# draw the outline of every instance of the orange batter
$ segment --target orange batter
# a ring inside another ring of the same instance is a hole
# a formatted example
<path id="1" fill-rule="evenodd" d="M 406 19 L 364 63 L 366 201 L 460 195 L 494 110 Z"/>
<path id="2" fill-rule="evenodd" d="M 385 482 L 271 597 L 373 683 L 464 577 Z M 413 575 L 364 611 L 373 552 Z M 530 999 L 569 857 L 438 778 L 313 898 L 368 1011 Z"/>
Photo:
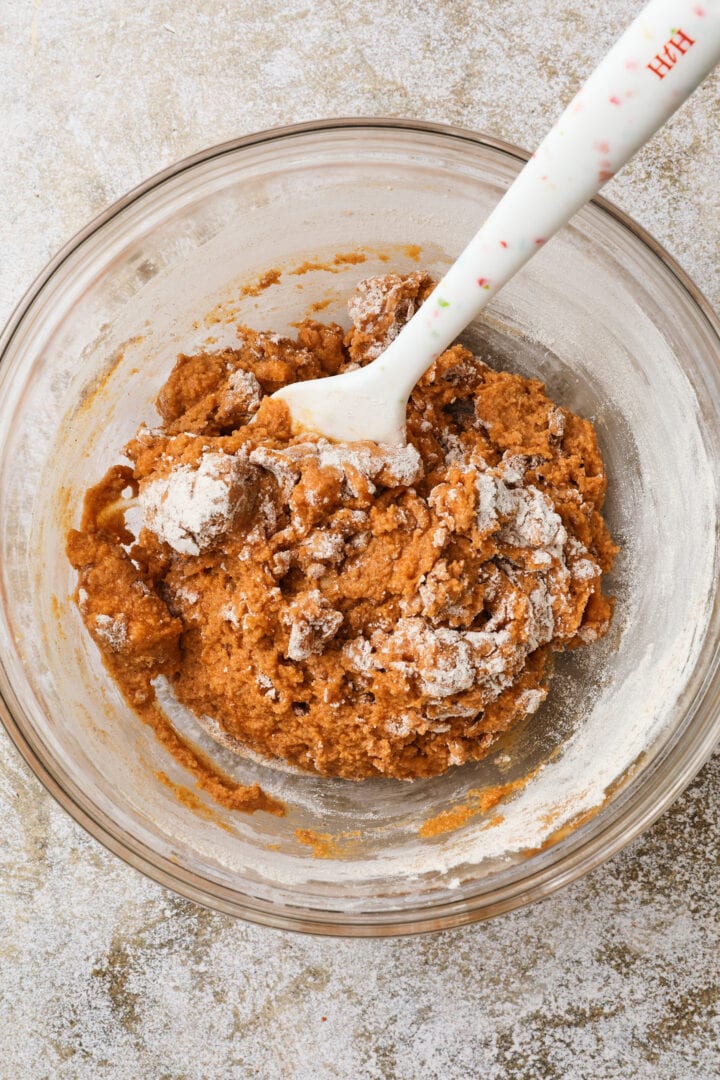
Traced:
<path id="1" fill-rule="evenodd" d="M 140 430 L 125 451 L 134 466 L 117 466 L 88 494 L 81 529 L 68 534 L 68 556 L 79 574 L 77 600 L 83 619 L 128 701 L 147 717 L 161 677 L 181 702 L 256 752 L 329 776 L 425 777 L 486 754 L 499 732 L 537 708 L 546 695 L 551 653 L 598 639 L 608 628 L 613 605 L 602 593 L 601 578 L 617 553 L 601 515 L 607 483 L 593 425 L 549 401 L 540 382 L 492 370 L 460 345 L 447 349 L 417 386 L 408 409 L 408 446 L 397 450 L 369 443 L 333 444 L 313 434 L 291 435 L 287 407 L 268 396 L 287 382 L 335 374 L 376 357 L 432 288 L 429 276 L 419 272 L 362 281 L 349 304 L 352 330 L 306 320 L 294 340 L 239 327 L 237 348 L 180 358 L 157 399 L 161 425 Z M 143 526 L 135 538 L 123 524 L 128 493 L 142 508 Z"/>

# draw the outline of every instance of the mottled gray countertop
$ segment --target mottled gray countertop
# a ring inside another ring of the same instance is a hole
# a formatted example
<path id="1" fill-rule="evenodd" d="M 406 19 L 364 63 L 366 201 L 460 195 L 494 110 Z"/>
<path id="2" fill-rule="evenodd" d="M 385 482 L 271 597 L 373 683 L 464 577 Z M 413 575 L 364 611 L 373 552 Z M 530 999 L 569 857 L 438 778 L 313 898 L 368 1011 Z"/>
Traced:
<path id="1" fill-rule="evenodd" d="M 645 836 L 592 875 L 541 904 L 475 927 L 414 939 L 359 941 L 318 939 L 259 929 L 204 910 L 144 879 L 94 842 L 59 809 L 25 767 L 3 733 L 0 739 L 0 1079 L 51 1078 L 183 1078 L 495 1080 L 501 1078 L 709 1080 L 719 1074 L 720 756 L 709 763 L 683 797 Z M 365 0 L 202 0 L 29 0 L 3 4 L 0 13 L 0 317 L 4 318 L 52 253 L 93 215 L 146 176 L 201 147 L 273 125 L 337 115 L 396 115 L 458 123 L 532 147 L 587 71 L 639 6 L 629 0 Z M 716 305 L 720 303 L 720 80 L 713 78 L 606 192 L 667 245 Z"/>

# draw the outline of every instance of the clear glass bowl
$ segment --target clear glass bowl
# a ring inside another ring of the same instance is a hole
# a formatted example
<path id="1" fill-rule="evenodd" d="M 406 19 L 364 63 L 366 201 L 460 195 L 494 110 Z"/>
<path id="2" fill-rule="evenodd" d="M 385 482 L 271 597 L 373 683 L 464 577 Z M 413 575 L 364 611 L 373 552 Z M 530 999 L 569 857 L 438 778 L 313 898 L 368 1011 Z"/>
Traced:
<path id="1" fill-rule="evenodd" d="M 526 156 L 508 144 L 454 129 L 395 121 L 332 121 L 268 132 L 210 149 L 154 177 L 94 221 L 59 254 L 28 293 L 3 335 L 0 374 L 0 503 L 2 514 L 0 645 L 2 714 L 11 737 L 50 793 L 100 841 L 159 882 L 212 907 L 269 925 L 323 933 L 377 935 L 434 929 L 476 920 L 541 897 L 594 867 L 643 830 L 681 792 L 711 751 L 718 734 L 717 495 L 720 391 L 718 322 L 706 302 L 671 259 L 627 217 L 600 199 L 585 209 L 496 299 L 468 336 L 488 361 L 543 378 L 555 399 L 596 421 L 610 477 L 609 522 L 623 549 L 610 585 L 619 599 L 613 631 L 602 643 L 561 658 L 548 703 L 486 760 L 420 783 L 330 781 L 239 758 L 213 742 L 192 717 L 176 710 L 175 721 L 240 781 L 257 782 L 289 804 L 286 818 L 232 814 L 209 804 L 191 810 L 157 775 L 191 788 L 191 781 L 122 702 L 69 600 L 74 577 L 64 555 L 64 532 L 77 518 L 81 493 L 112 462 L 141 419 L 153 421 L 152 399 L 179 351 L 232 339 L 232 317 L 281 332 L 319 298 L 330 300 L 322 317 L 344 319 L 342 299 L 362 275 L 416 266 L 412 245 L 422 245 L 422 263 L 438 273 L 454 257 L 520 169 Z M 361 248 L 367 261 L 297 276 L 288 268 Z M 243 285 L 272 266 L 285 270 L 279 284 L 254 297 L 241 295 Z M 460 806 L 453 829 L 422 837 L 421 823 Z M 476 791 L 494 790 L 499 803 L 483 812 Z"/>

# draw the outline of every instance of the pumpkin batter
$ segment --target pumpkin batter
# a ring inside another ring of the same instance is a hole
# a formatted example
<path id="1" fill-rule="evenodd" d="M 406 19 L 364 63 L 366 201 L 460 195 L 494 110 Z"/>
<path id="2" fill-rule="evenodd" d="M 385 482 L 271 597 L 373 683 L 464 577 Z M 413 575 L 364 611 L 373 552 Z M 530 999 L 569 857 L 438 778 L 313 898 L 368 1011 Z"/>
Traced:
<path id="1" fill-rule="evenodd" d="M 392 449 L 369 443 L 335 444 L 313 434 L 292 435 L 287 406 L 268 397 L 287 382 L 336 374 L 377 357 L 433 287 L 428 274 L 365 279 L 349 302 L 352 330 L 306 319 L 294 340 L 239 327 L 237 348 L 180 357 L 157 401 L 161 426 L 140 429 L 125 451 L 133 466 L 116 466 L 87 496 L 81 529 L 68 534 L 68 555 L 79 576 L 76 598 L 85 623 L 128 702 L 142 713 L 154 708 L 158 677 L 167 681 L 180 701 L 252 750 L 321 774 L 358 779 L 378 774 L 406 779 L 433 775 L 486 753 L 500 732 L 538 707 L 546 695 L 551 653 L 595 640 L 607 631 L 613 607 L 600 586 L 617 550 L 600 515 L 607 485 L 593 425 L 549 401 L 540 382 L 492 370 L 461 345 L 448 348 L 417 386 L 408 407 L 408 446 Z M 133 502 L 143 513 L 137 537 L 128 531 L 123 515 Z"/>

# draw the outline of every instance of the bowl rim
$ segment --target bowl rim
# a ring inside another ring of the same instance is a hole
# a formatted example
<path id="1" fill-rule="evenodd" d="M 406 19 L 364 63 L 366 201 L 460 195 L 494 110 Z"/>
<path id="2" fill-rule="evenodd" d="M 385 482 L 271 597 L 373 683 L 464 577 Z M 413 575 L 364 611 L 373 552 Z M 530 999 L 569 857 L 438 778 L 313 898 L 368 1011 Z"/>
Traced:
<path id="1" fill-rule="evenodd" d="M 720 731 L 720 696 L 716 692 L 708 722 L 700 732 L 688 727 L 681 734 L 695 737 L 670 739 L 647 768 L 627 784 L 622 803 L 633 802 L 631 818 L 616 813 L 600 826 L 596 819 L 580 825 L 550 849 L 556 856 L 528 874 L 483 895 L 479 905 L 477 896 L 404 910 L 398 909 L 351 914 L 284 905 L 214 884 L 209 892 L 203 878 L 153 851 L 123 831 L 73 783 L 61 784 L 44 747 L 18 724 L 10 705 L 0 693 L 0 721 L 26 764 L 60 806 L 98 842 L 148 878 L 201 905 L 263 926 L 312 934 L 354 937 L 397 936 L 452 928 L 501 914 L 545 897 L 601 865 L 648 828 L 674 802 L 713 753 Z M 16 305 L 0 335 L 0 366 L 20 325 L 47 284 L 84 242 L 124 210 L 157 187 L 204 162 L 243 149 L 308 134 L 367 129 L 438 135 L 503 153 L 524 164 L 531 157 L 528 152 L 500 138 L 448 124 L 388 117 L 338 117 L 270 128 L 207 147 L 168 166 L 128 191 L 79 230 L 44 267 Z M 661 244 L 623 210 L 598 195 L 590 201 L 625 228 L 663 264 L 702 315 L 720 350 L 720 319 L 700 289 Z M 706 681 L 696 695 L 696 707 L 713 689 Z"/>

